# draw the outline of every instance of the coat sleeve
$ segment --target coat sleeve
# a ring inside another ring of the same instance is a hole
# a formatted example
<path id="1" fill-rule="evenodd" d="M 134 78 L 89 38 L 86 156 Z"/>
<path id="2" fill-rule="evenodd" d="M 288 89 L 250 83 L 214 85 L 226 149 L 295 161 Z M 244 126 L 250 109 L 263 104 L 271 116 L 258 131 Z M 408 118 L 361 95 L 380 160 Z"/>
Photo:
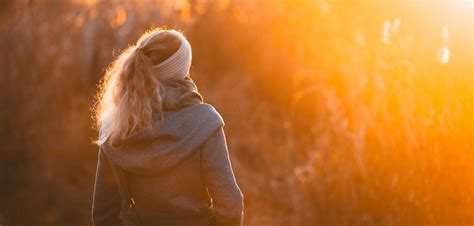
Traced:
<path id="1" fill-rule="evenodd" d="M 106 156 L 102 149 L 99 149 L 98 160 L 97 165 L 96 174 L 93 197 L 92 212 L 92 220 L 94 226 L 123 225 L 120 219 L 121 199 L 120 194 L 117 187 L 109 161 Z"/>
<path id="2" fill-rule="evenodd" d="M 203 145 L 202 154 L 202 167 L 204 180 L 210 195 L 212 199 L 214 212 L 215 226 L 241 226 L 243 219 L 243 196 L 236 182 L 229 157 L 224 131 L 222 127 L 221 127 L 213 133 Z"/>

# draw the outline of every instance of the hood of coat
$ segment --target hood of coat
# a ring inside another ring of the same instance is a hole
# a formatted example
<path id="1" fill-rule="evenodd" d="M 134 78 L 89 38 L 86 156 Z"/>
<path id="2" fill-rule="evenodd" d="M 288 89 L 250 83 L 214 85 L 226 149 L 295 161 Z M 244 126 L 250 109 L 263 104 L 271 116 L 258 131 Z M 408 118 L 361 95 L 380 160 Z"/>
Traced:
<path id="1" fill-rule="evenodd" d="M 163 108 L 162 120 L 158 118 L 150 126 L 130 136 L 118 147 L 113 147 L 105 144 L 102 148 L 112 164 L 115 164 L 125 170 L 137 174 L 155 174 L 168 169 L 179 163 L 195 151 L 219 128 L 224 125 L 223 119 L 215 109 L 210 105 L 202 102 L 202 96 L 199 94 L 195 85 L 188 76 L 185 80 L 175 81 L 170 80 L 162 82 L 164 87 Z"/>

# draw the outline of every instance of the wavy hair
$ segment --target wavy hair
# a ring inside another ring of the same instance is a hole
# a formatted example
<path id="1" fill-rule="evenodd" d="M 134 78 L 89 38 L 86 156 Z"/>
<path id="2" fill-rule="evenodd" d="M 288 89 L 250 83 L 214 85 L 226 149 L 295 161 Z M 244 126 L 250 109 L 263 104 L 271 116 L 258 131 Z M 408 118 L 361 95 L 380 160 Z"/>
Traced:
<path id="1" fill-rule="evenodd" d="M 153 72 L 153 66 L 163 61 L 172 55 L 178 48 L 180 44 L 180 38 L 166 30 L 154 29 L 144 33 L 139 39 L 136 44 L 129 47 L 121 53 L 113 63 L 106 70 L 104 77 L 99 86 L 99 92 L 96 98 L 97 101 L 94 110 L 96 125 L 99 130 L 99 136 L 95 143 L 99 145 L 106 144 L 114 145 L 122 142 L 128 136 L 150 124 L 153 120 L 153 113 L 155 112 L 162 117 L 162 106 L 163 88 L 160 82 Z"/>

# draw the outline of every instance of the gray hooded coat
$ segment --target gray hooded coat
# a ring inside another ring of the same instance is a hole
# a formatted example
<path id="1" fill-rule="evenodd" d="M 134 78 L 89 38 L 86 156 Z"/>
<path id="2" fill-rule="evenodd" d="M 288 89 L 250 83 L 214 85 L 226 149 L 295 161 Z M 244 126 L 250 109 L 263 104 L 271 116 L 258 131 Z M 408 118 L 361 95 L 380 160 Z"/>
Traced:
<path id="1" fill-rule="evenodd" d="M 230 163 L 223 127 L 223 120 L 216 110 L 210 105 L 202 103 L 202 99 L 191 79 L 187 76 L 184 81 L 164 81 L 165 94 L 163 102 L 163 120 L 158 120 L 147 128 L 127 138 L 119 148 L 102 145 L 99 151 L 93 198 L 92 217 L 95 226 L 112 225 L 127 225 L 126 202 L 120 194 L 112 172 L 110 164 L 115 164 L 125 172 L 138 214 L 141 226 L 238 226 L 242 225 L 243 205 L 243 196 L 236 182 Z"/>

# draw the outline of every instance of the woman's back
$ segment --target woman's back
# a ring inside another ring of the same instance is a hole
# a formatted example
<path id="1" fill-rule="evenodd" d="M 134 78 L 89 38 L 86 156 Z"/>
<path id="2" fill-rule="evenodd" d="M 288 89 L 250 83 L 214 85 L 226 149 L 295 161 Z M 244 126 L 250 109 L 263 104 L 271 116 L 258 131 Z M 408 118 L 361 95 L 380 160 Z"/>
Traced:
<path id="1" fill-rule="evenodd" d="M 183 222 L 189 222 L 189 225 L 194 222 L 198 221 L 207 222 L 212 215 L 211 208 L 211 201 L 206 189 L 204 181 L 201 175 L 200 156 L 200 151 L 196 151 L 178 163 L 170 169 L 155 175 L 148 175 L 130 174 L 128 178 L 132 186 L 131 191 L 136 202 L 136 207 L 139 211 L 140 223 L 147 225 L 156 225 L 160 223 L 164 225 L 174 225 L 181 221 L 181 225 L 188 225 Z"/>
<path id="2" fill-rule="evenodd" d="M 229 159 L 223 128 L 224 123 L 218 112 L 210 105 L 203 103 L 195 85 L 188 75 L 180 79 L 160 79 L 159 107 L 152 111 L 150 123 L 138 130 L 133 130 L 125 138 L 117 139 L 121 142 L 103 142 L 100 146 L 92 211 L 94 225 L 131 225 L 135 218 L 129 214 L 132 207 L 136 211 L 140 225 L 175 226 L 241 225 L 242 221 L 243 197 L 236 183 Z M 129 189 L 127 193 L 133 203 L 129 205 L 126 195 L 121 195 L 119 183 L 126 180 Z M 180 51 L 164 61 L 173 66 L 180 65 L 170 59 Z M 120 169 L 123 180 L 117 178 L 114 174 L 116 168 Z M 178 74 L 184 70 L 167 67 L 165 71 L 174 71 Z M 107 137 L 104 133 L 105 128 L 98 137 Z M 133 103 L 125 109 L 133 107 Z M 109 119 L 108 123 L 115 123 Z M 182 58 L 187 56 L 181 53 Z"/>

